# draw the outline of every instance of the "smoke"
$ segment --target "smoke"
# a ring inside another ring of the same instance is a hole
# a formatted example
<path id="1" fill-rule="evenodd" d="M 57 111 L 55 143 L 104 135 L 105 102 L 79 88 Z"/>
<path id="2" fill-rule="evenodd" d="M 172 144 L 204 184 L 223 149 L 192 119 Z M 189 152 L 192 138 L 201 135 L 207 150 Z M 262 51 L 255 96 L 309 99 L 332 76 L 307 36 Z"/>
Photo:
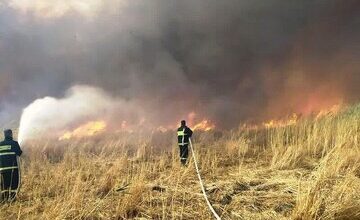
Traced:
<path id="1" fill-rule="evenodd" d="M 76 85 L 88 85 L 98 88 L 115 102 L 131 103 L 138 117 L 122 113 L 120 108 L 106 107 L 114 111 L 119 111 L 114 117 L 144 118 L 154 125 L 170 125 L 194 112 L 201 118 L 207 118 L 215 122 L 218 127 L 227 128 L 237 126 L 240 122 L 250 120 L 263 120 L 295 112 L 307 114 L 335 104 L 357 102 L 360 97 L 360 64 L 359 43 L 360 35 L 358 10 L 360 1 L 318 0 L 289 1 L 275 0 L 262 1 L 258 0 L 197 1 L 189 0 L 155 0 L 151 1 L 133 0 L 86 1 L 56 1 L 49 5 L 47 1 L 12 0 L 0 5 L 0 124 L 20 116 L 22 109 L 40 97 L 50 96 L 55 98 L 40 99 L 34 103 L 56 103 L 69 95 L 65 91 Z M 32 119 L 32 126 L 40 122 Z"/>
<path id="2" fill-rule="evenodd" d="M 18 10 L 22 13 L 26 13 L 33 12 L 36 16 L 46 18 L 57 18 L 63 16 L 70 11 L 76 12 L 86 16 L 90 16 L 94 14 L 101 3 L 101 0 L 68 0 L 65 2 L 61 0 L 54 0 L 50 1 L 44 0 L 13 0 L 9 2 L 9 6 Z"/>
<path id="3" fill-rule="evenodd" d="M 134 112 L 135 108 L 138 111 L 133 104 L 126 101 L 114 98 L 110 96 L 104 91 L 101 89 L 83 85 L 71 87 L 64 97 L 59 99 L 51 97 L 47 97 L 36 100 L 27 107 L 24 110 L 21 118 L 19 132 L 19 143 L 30 139 L 53 138 L 58 138 L 71 128 L 75 128 L 81 124 L 93 120 L 101 120 L 108 123 L 113 122 L 112 126 L 116 126 L 115 122 L 118 120 L 118 125 L 121 125 L 122 120 L 133 118 L 129 123 L 133 123 L 139 120 L 138 115 L 141 112 Z"/>

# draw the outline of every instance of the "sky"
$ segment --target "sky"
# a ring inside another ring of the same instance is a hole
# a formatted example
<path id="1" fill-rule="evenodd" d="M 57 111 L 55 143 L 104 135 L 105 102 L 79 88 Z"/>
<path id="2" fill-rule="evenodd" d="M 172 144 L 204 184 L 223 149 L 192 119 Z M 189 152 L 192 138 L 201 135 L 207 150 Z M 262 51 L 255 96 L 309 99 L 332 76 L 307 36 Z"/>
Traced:
<path id="1" fill-rule="evenodd" d="M 23 109 L 37 99 L 49 96 L 61 99 L 79 86 L 89 86 L 106 94 L 106 100 L 113 100 L 119 110 L 114 112 L 114 120 L 118 123 L 128 120 L 138 123 L 146 121 L 157 126 L 171 124 L 195 112 L 197 117 L 210 119 L 220 127 L 231 128 L 247 121 L 259 121 L 294 113 L 308 114 L 338 104 L 357 103 L 360 98 L 360 18 L 360 2 L 356 0 L 265 0 L 194 0 L 104 0 L 10 0 L 0 2 L 0 123 L 5 124 L 11 121 L 18 121 Z"/>

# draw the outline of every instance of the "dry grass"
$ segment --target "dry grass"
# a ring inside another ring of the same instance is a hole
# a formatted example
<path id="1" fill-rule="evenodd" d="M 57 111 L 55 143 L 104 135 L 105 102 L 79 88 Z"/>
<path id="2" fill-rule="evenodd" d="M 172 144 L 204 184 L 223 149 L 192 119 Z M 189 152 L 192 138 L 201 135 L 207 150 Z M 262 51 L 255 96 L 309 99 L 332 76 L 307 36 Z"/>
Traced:
<path id="1" fill-rule="evenodd" d="M 199 134 L 195 137 L 198 156 L 210 199 L 223 219 L 360 219 L 360 106 L 355 106 L 335 115 L 328 115 L 316 120 L 310 119 L 300 121 L 297 125 L 280 128 L 255 131 L 247 131 L 235 130 L 223 133 L 209 133 Z M 179 166 L 178 150 L 174 145 L 172 133 L 158 135 L 137 135 L 111 137 L 68 143 L 36 142 L 24 147 L 25 155 L 22 161 L 23 183 L 17 202 L 0 206 L 0 219 L 212 219 L 202 196 L 192 163 L 186 168 Z"/>

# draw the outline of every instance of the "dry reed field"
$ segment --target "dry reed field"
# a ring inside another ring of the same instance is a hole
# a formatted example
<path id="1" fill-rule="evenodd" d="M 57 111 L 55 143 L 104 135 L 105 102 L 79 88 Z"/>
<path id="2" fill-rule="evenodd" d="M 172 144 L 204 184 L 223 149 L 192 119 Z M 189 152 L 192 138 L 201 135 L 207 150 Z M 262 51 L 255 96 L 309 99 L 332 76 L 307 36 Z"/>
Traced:
<path id="1" fill-rule="evenodd" d="M 342 110 L 335 114 L 328 114 L 318 118 L 312 117 L 302 119 L 293 125 L 262 129 L 239 129 L 223 132 L 208 132 L 196 133 L 194 139 L 197 156 L 210 200 L 223 219 L 360 219 L 360 105 Z M 23 183 L 17 201 L 11 204 L 5 204 L 0 207 L 0 219 L 213 219 L 202 195 L 192 160 L 187 167 L 180 166 L 175 134 L 171 132 L 151 134 L 119 134 L 67 142 L 46 140 L 33 142 L 23 146 L 24 154 L 22 161 Z"/>

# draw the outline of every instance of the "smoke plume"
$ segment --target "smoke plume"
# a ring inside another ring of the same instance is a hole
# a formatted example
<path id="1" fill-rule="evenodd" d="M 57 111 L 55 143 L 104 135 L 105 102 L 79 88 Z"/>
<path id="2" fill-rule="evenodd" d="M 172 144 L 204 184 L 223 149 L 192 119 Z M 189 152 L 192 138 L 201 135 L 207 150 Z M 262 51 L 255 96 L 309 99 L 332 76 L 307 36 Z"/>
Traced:
<path id="1" fill-rule="evenodd" d="M 41 123 L 41 129 L 51 129 L 55 125 L 61 129 L 84 120 L 80 108 L 85 108 L 87 117 L 99 118 L 98 112 L 117 112 L 110 114 L 118 124 L 124 120 L 138 122 L 145 118 L 147 123 L 159 126 L 172 124 L 194 112 L 200 118 L 210 119 L 220 128 L 236 127 L 243 121 L 260 121 L 296 112 L 306 114 L 337 104 L 358 102 L 360 97 L 360 74 L 359 49 L 360 30 L 359 1 L 321 0 L 286 1 L 278 0 L 229 0 L 225 1 L 157 0 L 62 1 L 24 0 L 10 0 L 0 4 L 0 123 L 4 124 L 20 117 L 23 108 L 31 104 L 25 109 L 22 123 L 24 130 Z M 89 85 L 98 92 L 88 96 L 87 92 L 65 91 L 77 85 Z M 32 113 L 39 107 L 40 114 Z"/>

